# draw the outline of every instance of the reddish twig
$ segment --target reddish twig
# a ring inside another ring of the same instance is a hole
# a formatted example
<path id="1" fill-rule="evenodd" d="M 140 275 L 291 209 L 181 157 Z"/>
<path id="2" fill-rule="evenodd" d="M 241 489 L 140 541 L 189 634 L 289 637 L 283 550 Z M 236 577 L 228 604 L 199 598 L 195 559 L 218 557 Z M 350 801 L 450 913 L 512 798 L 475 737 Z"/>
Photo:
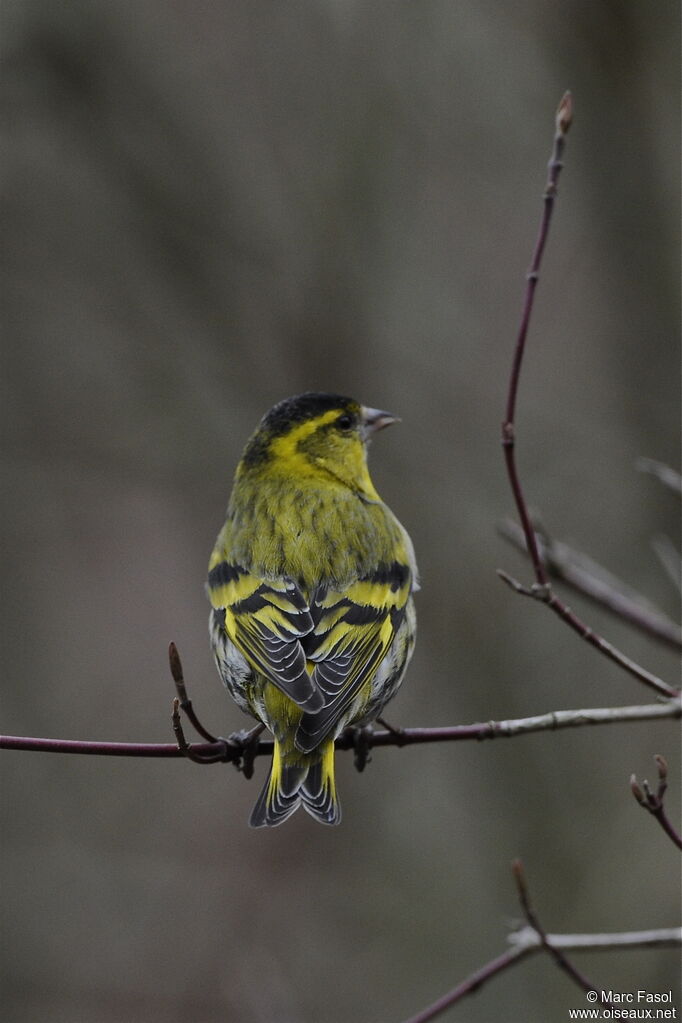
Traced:
<path id="1" fill-rule="evenodd" d="M 618 650 L 579 619 L 556 595 L 548 584 L 527 587 L 502 570 L 498 570 L 499 577 L 517 593 L 538 600 L 551 608 L 585 640 L 626 671 L 659 693 L 672 698 L 676 697 L 679 691 L 666 683 L 657 676 L 642 667 Z"/>
<path id="2" fill-rule="evenodd" d="M 650 789 L 648 781 L 644 780 L 640 786 L 635 775 L 631 776 L 630 783 L 631 789 L 636 800 L 641 806 L 654 816 L 665 832 L 678 848 L 682 850 L 682 838 L 670 821 L 665 810 L 664 797 L 667 787 L 668 768 L 667 762 L 663 756 L 657 754 L 653 757 L 657 765 L 659 781 L 657 790 L 654 794 Z"/>
<path id="3" fill-rule="evenodd" d="M 172 725 L 179 751 L 194 763 L 205 764 L 230 761 L 248 778 L 252 777 L 254 760 L 258 749 L 257 738 L 266 726 L 260 722 L 250 731 L 235 732 L 226 739 L 218 738 L 212 735 L 200 722 L 187 693 L 181 661 L 176 645 L 172 641 L 169 646 L 169 660 L 171 672 L 178 695 L 173 704 Z M 187 742 L 181 725 L 180 710 L 181 708 L 194 728 L 211 746 L 210 750 L 203 744 L 191 744 Z"/>
<path id="4" fill-rule="evenodd" d="M 475 971 L 466 979 L 436 1001 L 410 1018 L 405 1023 L 428 1023 L 466 997 L 474 993 L 486 983 L 522 959 L 545 948 L 537 928 L 529 925 L 507 936 L 512 948 Z M 554 951 L 596 951 L 646 948 L 678 947 L 682 942 L 682 928 L 667 928 L 647 931 L 592 934 L 545 934 L 545 939 Z"/>
<path id="5" fill-rule="evenodd" d="M 538 551 L 533 528 L 515 464 L 515 412 L 518 389 L 525 347 L 539 276 L 539 272 L 554 207 L 559 176 L 563 165 L 561 161 L 565 144 L 566 135 L 572 122 L 573 106 L 570 92 L 566 92 L 560 102 L 555 121 L 556 129 L 552 154 L 548 166 L 548 178 L 543 197 L 544 201 L 543 214 L 530 268 L 527 275 L 527 285 L 520 327 L 517 336 L 508 390 L 505 421 L 502 426 L 502 440 L 509 479 L 538 583 L 543 586 L 548 582 Z"/>
<path id="6" fill-rule="evenodd" d="M 179 705 L 188 718 L 195 729 L 202 738 L 211 744 L 220 741 L 204 728 L 194 712 L 192 701 L 188 699 L 181 660 L 175 642 L 170 642 L 169 647 L 169 661 L 171 673 L 176 687 Z"/>
<path id="7" fill-rule="evenodd" d="M 565 955 L 563 951 L 552 943 L 540 922 L 532 906 L 524 872 L 522 861 L 518 859 L 512 863 L 512 869 L 521 905 L 529 925 L 536 931 L 542 946 L 554 960 L 559 967 L 579 986 L 587 993 L 597 991 L 595 985 L 586 978 L 571 962 Z M 611 1005 L 606 998 L 602 997 L 600 999 L 603 1005 Z"/>
<path id="8" fill-rule="evenodd" d="M 173 702 L 172 721 L 173 730 L 176 737 L 177 747 L 181 754 L 193 762 L 200 764 L 206 764 L 224 761 L 226 744 L 216 739 L 214 744 L 219 747 L 215 753 L 198 750 L 196 744 L 194 746 L 187 742 L 182 726 L 180 713 L 181 701 L 176 697 Z"/>
<path id="9" fill-rule="evenodd" d="M 581 552 L 574 550 L 565 543 L 551 539 L 536 526 L 535 535 L 541 560 L 549 574 L 650 636 L 678 650 L 682 649 L 682 634 L 679 626 L 642 596 L 598 565 Z M 523 531 L 517 523 L 510 519 L 506 519 L 499 524 L 499 532 L 516 547 L 527 553 Z"/>
<path id="10" fill-rule="evenodd" d="M 541 263 L 555 202 L 566 136 L 572 122 L 573 108 L 571 94 L 567 92 L 562 99 L 557 110 L 553 151 L 548 166 L 548 178 L 543 198 L 544 204 L 542 218 L 529 272 L 520 327 L 517 336 L 508 388 L 505 419 L 502 425 L 502 442 L 507 472 L 536 580 L 532 587 L 524 587 L 505 573 L 500 573 L 502 578 L 513 587 L 516 592 L 532 596 L 544 603 L 585 640 L 635 678 L 664 695 L 673 696 L 676 690 L 628 658 L 599 635 L 573 613 L 569 607 L 554 594 L 540 554 L 528 507 L 516 466 L 515 445 L 515 410 L 521 370 Z"/>
<path id="11" fill-rule="evenodd" d="M 237 732 L 227 738 L 215 737 L 201 725 L 188 696 L 180 658 L 175 644 L 171 643 L 169 652 L 171 671 L 178 694 L 173 703 L 172 724 L 177 743 L 131 743 L 71 740 L 12 736 L 0 736 L 0 749 L 97 755 L 185 758 L 201 764 L 231 761 L 250 777 L 253 760 L 260 755 L 273 755 L 273 740 L 257 740 L 264 726 L 258 723 L 250 732 Z M 447 727 L 398 729 L 386 727 L 383 731 L 363 730 L 363 744 L 368 752 L 374 746 L 400 746 L 447 741 L 479 740 L 513 736 L 533 732 L 591 725 L 682 717 L 682 702 L 678 699 L 651 705 L 557 711 L 531 717 Z M 181 708 L 195 728 L 208 741 L 189 744 L 185 738 L 180 719 Z M 358 749 L 357 729 L 349 728 L 336 739 L 336 748 L 341 750 Z"/>
<path id="12" fill-rule="evenodd" d="M 366 738 L 369 747 L 420 745 L 437 742 L 480 740 L 511 737 L 542 731 L 554 731 L 568 728 L 664 719 L 682 718 L 682 704 L 678 698 L 649 705 L 555 711 L 530 717 L 433 728 L 408 728 L 390 731 L 384 730 L 368 731 Z M 0 749 L 76 754 L 181 758 L 186 754 L 176 743 L 133 743 L 42 738 L 0 735 Z M 218 739 L 212 743 L 193 743 L 191 749 L 205 762 L 238 762 L 243 754 L 243 743 L 237 734 L 235 739 Z M 349 729 L 335 741 L 338 750 L 356 749 L 355 730 Z M 256 744 L 253 756 L 272 755 L 273 740 L 264 739 Z"/>
<path id="13" fill-rule="evenodd" d="M 530 946 L 513 947 L 474 972 L 465 980 L 429 1006 L 409 1018 L 405 1023 L 428 1023 L 465 997 L 476 992 L 482 985 L 523 958 L 537 950 L 537 946 Z"/>
<path id="14" fill-rule="evenodd" d="M 1 735 L 0 740 L 0 749 L 54 753 L 158 758 L 180 758 L 184 755 L 175 743 L 140 743 L 59 739 Z M 211 747 L 208 751 L 215 752 Z M 206 748 L 211 744 L 205 744 Z"/>

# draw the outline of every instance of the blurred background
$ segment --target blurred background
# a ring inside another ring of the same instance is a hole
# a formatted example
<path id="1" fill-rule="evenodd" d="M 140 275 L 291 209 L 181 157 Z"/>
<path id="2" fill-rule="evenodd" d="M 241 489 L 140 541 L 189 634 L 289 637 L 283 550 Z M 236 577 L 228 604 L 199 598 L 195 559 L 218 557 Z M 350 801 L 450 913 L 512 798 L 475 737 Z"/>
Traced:
<path id="1" fill-rule="evenodd" d="M 388 719 L 397 726 L 433 726 L 530 715 L 560 708 L 649 703 L 656 697 L 580 641 L 545 609 L 513 595 L 495 576 L 499 566 L 529 581 L 529 567 L 495 532 L 512 507 L 498 441 L 509 365 L 539 213 L 557 101 L 571 87 L 577 107 L 518 400 L 518 460 L 530 500 L 554 535 L 575 544 L 676 617 L 676 593 L 651 552 L 652 535 L 677 536 L 679 501 L 634 463 L 646 455 L 679 467 L 678 4 L 637 0 L 394 2 L 236 0 L 229 3 L 5 0 L 2 18 L 2 78 L 5 104 L 2 279 L 6 320 L 2 408 L 3 733 L 108 740 L 171 741 L 168 640 L 178 643 L 196 710 L 221 735 L 248 724 L 219 684 L 208 647 L 204 573 L 243 444 L 263 413 L 280 398 L 308 389 L 339 391 L 402 416 L 371 448 L 374 483 L 413 535 L 422 573 L 417 653 Z M 361 776 L 347 753 L 338 756 L 343 825 L 325 830 L 302 813 L 272 833 L 245 825 L 267 766 L 261 759 L 250 783 L 226 764 L 201 769 L 185 762 L 3 752 L 3 1008 L 7 1022 L 232 1021 L 247 1023 L 391 1023 L 412 1015 L 499 952 L 519 915 L 509 862 L 522 856 L 540 918 L 554 932 L 597 932 L 673 926 L 679 922 L 678 854 L 656 823 L 634 805 L 629 774 L 652 778 L 654 752 L 670 758 L 670 815 L 679 824 L 679 729 L 665 721 L 532 735 L 506 741 L 378 750 Z M 537 956 L 494 981 L 445 1018 L 475 1023 L 563 1021 L 584 997 L 551 962 Z M 602 988 L 678 992 L 677 950 L 575 955 L 575 962 Z M 634 659 L 675 681 L 677 656 L 571 595 L 571 605 Z"/>

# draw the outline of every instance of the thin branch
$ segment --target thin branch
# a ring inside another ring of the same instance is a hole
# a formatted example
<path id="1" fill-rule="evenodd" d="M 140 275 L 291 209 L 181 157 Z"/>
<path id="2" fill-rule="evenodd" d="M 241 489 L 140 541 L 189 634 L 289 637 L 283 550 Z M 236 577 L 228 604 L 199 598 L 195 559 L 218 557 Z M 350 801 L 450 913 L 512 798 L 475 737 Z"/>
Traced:
<path id="1" fill-rule="evenodd" d="M 504 571 L 498 569 L 498 575 L 514 592 L 537 600 L 551 608 L 584 639 L 625 670 L 657 692 L 668 697 L 676 697 L 679 691 L 616 649 L 613 645 L 597 634 L 574 614 L 569 607 L 558 598 L 548 583 L 543 585 L 535 584 L 529 587 L 524 585 Z"/>
<path id="2" fill-rule="evenodd" d="M 543 197 L 544 202 L 543 213 L 530 268 L 527 275 L 527 284 L 521 321 L 516 341 L 507 397 L 506 417 L 502 427 L 502 441 L 509 479 L 538 583 L 544 585 L 548 581 L 537 548 L 534 532 L 515 463 L 515 412 L 521 369 L 539 275 L 540 266 L 547 238 L 555 201 L 559 176 L 563 165 L 561 161 L 567 132 L 572 122 L 573 104 L 570 92 L 566 92 L 560 102 L 555 121 L 556 130 L 552 154 L 548 166 L 548 177 Z"/>
<path id="3" fill-rule="evenodd" d="M 518 859 L 511 864 L 521 905 L 529 925 L 537 934 L 540 944 L 555 961 L 558 966 L 580 987 L 587 993 L 596 991 L 595 985 L 584 976 L 565 955 L 563 950 L 551 942 L 531 904 L 530 895 L 525 877 L 522 861 Z M 607 999 L 601 997 L 602 1004 L 606 1005 L 610 1004 Z"/>
<path id="4" fill-rule="evenodd" d="M 169 661 L 171 673 L 175 684 L 180 707 L 186 715 L 195 729 L 207 742 L 214 743 L 219 740 L 205 729 L 197 717 L 192 706 L 192 701 L 188 699 L 181 660 L 175 642 L 170 642 L 169 647 Z"/>
<path id="5" fill-rule="evenodd" d="M 428 1023 L 468 995 L 475 993 L 482 985 L 523 958 L 536 951 L 538 946 L 528 946 L 509 949 L 501 955 L 474 972 L 465 980 L 432 1004 L 408 1019 L 404 1023 Z"/>
<path id="6" fill-rule="evenodd" d="M 507 940 L 513 947 L 477 970 L 449 992 L 404 1023 L 428 1023 L 467 996 L 474 993 L 487 982 L 516 963 L 543 948 L 542 940 L 535 927 L 527 926 L 510 934 Z M 546 940 L 555 950 L 568 951 L 601 951 L 655 947 L 673 947 L 682 945 L 682 928 L 665 928 L 655 930 L 593 934 L 545 934 Z"/>
<path id="7" fill-rule="evenodd" d="M 648 781 L 644 780 L 640 786 L 635 775 L 631 775 L 630 784 L 632 792 L 637 802 L 657 819 L 662 828 L 678 848 L 682 851 L 682 838 L 670 821 L 667 815 L 664 804 L 664 798 L 667 787 L 668 768 L 667 762 L 663 756 L 657 754 L 654 758 L 657 766 L 659 781 L 657 790 L 654 794 L 650 789 Z"/>
<path id="8" fill-rule="evenodd" d="M 160 758 L 182 758 L 184 754 L 175 743 L 140 743 L 60 739 L 0 735 L 0 749 L 31 751 L 53 753 Z M 214 751 L 210 744 L 203 745 Z"/>
<path id="9" fill-rule="evenodd" d="M 541 263 L 555 202 L 566 136 L 572 122 L 573 108 L 571 95 L 567 92 L 560 102 L 555 121 L 556 129 L 552 153 L 548 166 L 548 179 L 543 197 L 544 206 L 538 235 L 527 280 L 523 311 L 512 363 L 506 405 L 506 417 L 502 425 L 502 443 L 508 476 L 537 583 L 531 588 L 514 585 L 516 592 L 532 595 L 544 603 L 586 641 L 627 672 L 648 686 L 665 695 L 672 696 L 676 690 L 641 667 L 606 641 L 580 619 L 552 591 L 547 572 L 541 558 L 528 507 L 516 465 L 515 446 L 515 411 L 520 375 Z M 510 583 L 510 577 L 503 575 L 504 580 Z"/>
<path id="10" fill-rule="evenodd" d="M 180 699 L 176 697 L 173 702 L 172 721 L 173 730 L 176 737 L 177 748 L 180 753 L 194 763 L 203 764 L 219 762 L 224 759 L 224 750 L 221 745 L 220 750 L 215 753 L 200 753 L 186 740 L 182 726 L 180 711 L 181 703 Z M 220 740 L 214 740 L 215 743 L 220 743 Z"/>
<path id="11" fill-rule="evenodd" d="M 566 544 L 548 537 L 543 531 L 536 529 L 535 533 L 539 554 L 544 566 L 552 577 L 562 581 L 575 590 L 652 637 L 662 641 L 677 650 L 682 649 L 682 633 L 680 627 L 649 601 L 585 555 Z M 527 553 L 524 535 L 520 526 L 513 519 L 505 519 L 498 526 L 499 533 L 521 551 Z"/>
<path id="12" fill-rule="evenodd" d="M 446 727 L 369 731 L 365 738 L 370 747 L 403 746 L 440 742 L 493 739 L 568 728 L 682 717 L 682 702 L 677 698 L 649 705 L 555 711 L 535 716 Z M 98 755 L 155 757 L 181 759 L 187 755 L 176 743 L 128 743 L 38 738 L 0 735 L 0 749 Z M 238 737 L 186 745 L 203 760 L 206 756 L 225 762 L 237 762 L 243 755 L 243 746 Z M 349 728 L 336 739 L 336 748 L 340 750 L 356 749 L 354 730 Z M 253 756 L 272 755 L 274 742 L 266 739 L 258 741 Z"/>
<path id="13" fill-rule="evenodd" d="M 368 738 L 372 747 L 447 741 L 480 740 L 507 737 L 543 731 L 553 731 L 567 728 L 667 718 L 682 718 L 682 701 L 676 699 L 650 705 L 572 710 L 560 710 L 530 717 L 439 728 L 404 728 L 398 733 L 383 731 L 372 732 Z M 337 748 L 348 748 L 349 742 L 346 738 L 347 733 L 343 733 L 337 741 Z"/>
<path id="14" fill-rule="evenodd" d="M 624 948 L 671 947 L 682 945 L 682 927 L 664 928 L 641 931 L 588 934 L 557 934 L 547 933 L 546 938 L 553 947 L 567 951 L 587 951 L 612 950 Z M 528 947 L 535 949 L 542 947 L 542 942 L 536 930 L 530 925 L 509 934 L 507 940 L 515 947 Z"/>

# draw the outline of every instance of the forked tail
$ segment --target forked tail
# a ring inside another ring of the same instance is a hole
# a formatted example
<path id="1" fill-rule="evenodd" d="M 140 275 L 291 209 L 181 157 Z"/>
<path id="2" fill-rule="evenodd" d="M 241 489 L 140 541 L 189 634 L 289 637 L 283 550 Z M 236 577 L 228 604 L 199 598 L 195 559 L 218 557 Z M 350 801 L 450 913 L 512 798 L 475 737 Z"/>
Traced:
<path id="1" fill-rule="evenodd" d="M 336 794 L 334 776 L 334 742 L 330 739 L 309 754 L 302 754 L 297 749 L 293 754 L 283 753 L 281 744 L 276 740 L 269 776 L 254 807 L 249 823 L 253 827 L 274 827 L 284 822 L 302 804 L 307 812 L 321 823 L 332 825 L 341 822 L 341 809 Z"/>

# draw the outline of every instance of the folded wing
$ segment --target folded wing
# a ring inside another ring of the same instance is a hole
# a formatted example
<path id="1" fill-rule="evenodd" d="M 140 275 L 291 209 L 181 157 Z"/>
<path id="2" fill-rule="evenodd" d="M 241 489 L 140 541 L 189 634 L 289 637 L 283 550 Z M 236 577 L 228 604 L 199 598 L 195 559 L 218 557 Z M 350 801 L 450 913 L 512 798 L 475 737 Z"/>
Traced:
<path id="1" fill-rule="evenodd" d="M 368 697 L 376 671 L 386 655 L 403 620 L 412 585 L 412 574 L 408 565 L 397 561 L 390 564 L 380 564 L 377 569 L 340 592 L 324 587 L 316 590 L 310 609 L 315 627 L 304 637 L 303 644 L 308 660 L 314 664 L 312 675 L 313 686 L 323 695 L 324 707 L 313 713 L 306 711 L 301 720 L 296 735 L 296 744 L 304 753 L 315 749 L 341 720 L 359 695 Z"/>
<path id="2" fill-rule="evenodd" d="M 225 612 L 225 632 L 256 670 L 265 676 L 287 696 L 308 712 L 314 713 L 322 708 L 325 698 L 308 671 L 303 643 L 315 627 L 309 606 L 300 590 L 293 581 L 287 579 L 265 580 L 252 574 L 242 566 L 222 560 L 209 571 L 208 590 L 212 606 Z"/>

